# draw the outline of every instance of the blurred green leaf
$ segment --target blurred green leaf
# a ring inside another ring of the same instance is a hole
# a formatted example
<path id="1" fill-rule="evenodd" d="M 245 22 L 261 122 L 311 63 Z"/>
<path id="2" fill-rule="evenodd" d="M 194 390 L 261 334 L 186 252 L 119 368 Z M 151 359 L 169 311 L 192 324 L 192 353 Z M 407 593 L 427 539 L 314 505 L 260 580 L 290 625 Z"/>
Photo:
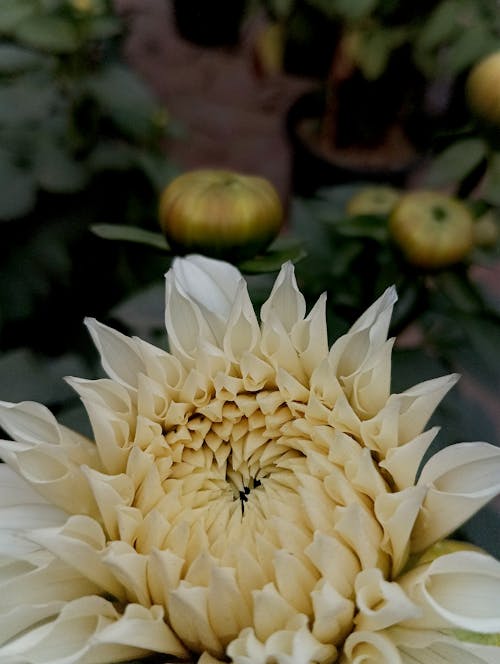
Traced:
<path id="1" fill-rule="evenodd" d="M 153 119 L 158 106 L 146 85 L 130 70 L 120 64 L 110 64 L 93 76 L 87 79 L 87 87 L 89 91 L 121 130 L 132 136 L 143 139 L 150 137 L 153 130 Z"/>
<path id="2" fill-rule="evenodd" d="M 485 24 L 469 24 L 466 29 L 462 29 L 453 43 L 449 44 L 444 54 L 444 62 L 443 66 L 450 75 L 456 76 L 465 70 L 486 54 L 498 48 L 498 36 L 493 35 L 489 25 Z"/>
<path id="3" fill-rule="evenodd" d="M 39 122 L 47 118 L 50 110 L 53 106 L 57 98 L 57 94 L 49 78 L 26 75 L 11 83 L 0 86 L 0 125 L 11 127 L 17 127 L 31 123 Z"/>
<path id="4" fill-rule="evenodd" d="M 111 310 L 111 316 L 127 326 L 133 333 L 144 339 L 149 339 L 153 331 L 164 328 L 165 286 L 163 282 L 153 284 L 127 298 L 122 302 Z"/>
<path id="5" fill-rule="evenodd" d="M 80 45 L 78 33 L 73 23 L 59 16 L 49 15 L 38 15 L 33 16 L 18 24 L 15 30 L 15 35 L 19 41 L 29 46 L 51 53 L 61 54 L 74 52 Z"/>
<path id="6" fill-rule="evenodd" d="M 136 153 L 135 158 L 136 162 L 149 179 L 155 189 L 159 194 L 172 180 L 180 174 L 180 169 L 163 154 L 157 154 L 143 150 Z"/>
<path id="7" fill-rule="evenodd" d="M 83 164 L 75 161 L 69 153 L 48 134 L 44 134 L 39 137 L 36 147 L 34 162 L 34 173 L 41 188 L 54 193 L 71 193 L 81 190 L 85 185 L 87 178 L 86 170 Z"/>
<path id="8" fill-rule="evenodd" d="M 448 299 L 454 308 L 459 311 L 471 314 L 480 313 L 484 311 L 485 305 L 484 301 L 479 291 L 472 283 L 464 271 L 456 271 L 448 270 L 437 274 L 434 278 L 434 284 L 437 290 Z"/>
<path id="9" fill-rule="evenodd" d="M 135 227 L 129 226 L 106 224 L 98 224 L 91 226 L 91 231 L 103 239 L 125 241 L 148 245 L 166 251 L 170 250 L 168 244 L 163 235 Z"/>
<path id="10" fill-rule="evenodd" d="M 459 12 L 459 3 L 455 0 L 446 0 L 438 3 L 436 7 L 419 32 L 416 44 L 417 49 L 430 50 L 440 46 L 451 38 L 458 28 L 456 19 Z"/>
<path id="11" fill-rule="evenodd" d="M 261 256 L 248 260 L 244 261 L 238 265 L 239 269 L 243 272 L 254 273 L 278 271 L 284 263 L 288 261 L 297 262 L 306 256 L 306 252 L 301 244 L 299 243 L 284 249 L 269 250 Z"/>
<path id="12" fill-rule="evenodd" d="M 489 158 L 487 171 L 485 177 L 484 186 L 482 192 L 482 197 L 489 203 L 493 205 L 500 206 L 500 152 L 496 152 Z"/>
<path id="13" fill-rule="evenodd" d="M 0 74 L 17 74 L 38 67 L 45 62 L 45 57 L 33 51 L 14 44 L 4 43 L 0 45 Z"/>
<path id="14" fill-rule="evenodd" d="M 33 14 L 37 8 L 37 4 L 36 0 L 2 0 L 0 12 L 0 32 L 10 34 L 20 22 Z"/>
<path id="15" fill-rule="evenodd" d="M 383 217 L 372 215 L 359 215 L 359 216 L 348 218 L 336 223 L 332 224 L 332 229 L 337 233 L 346 237 L 361 238 L 370 238 L 384 244 L 388 240 L 389 234 L 386 219 Z"/>
<path id="16" fill-rule="evenodd" d="M 364 31 L 358 48 L 355 53 L 355 59 L 364 76 L 368 80 L 375 80 L 381 76 L 387 68 L 389 60 L 394 50 L 403 44 L 408 36 L 408 30 L 405 28 L 386 28 L 378 27 Z"/>
<path id="17" fill-rule="evenodd" d="M 338 16 L 342 16 L 349 20 L 359 19 L 369 14 L 376 6 L 378 0 L 334 0 L 309 0 L 309 4 L 315 7 L 321 11 L 327 16 L 331 18 Z"/>
<path id="18" fill-rule="evenodd" d="M 466 176 L 486 157 L 487 151 L 486 143 L 482 139 L 476 138 L 469 138 L 455 142 L 438 155 L 432 162 L 424 178 L 424 186 L 433 186 L 437 187 L 452 183 L 459 182 Z"/>
<path id="19" fill-rule="evenodd" d="M 86 32 L 89 38 L 97 40 L 102 40 L 109 39 L 118 35 L 123 31 L 123 27 L 121 21 L 115 17 L 111 16 L 98 16 L 90 19 L 86 26 Z"/>
<path id="20" fill-rule="evenodd" d="M 133 167 L 137 159 L 137 155 L 133 146 L 126 142 L 121 140 L 115 140 L 103 138 L 92 151 L 87 160 L 90 171 L 96 172 L 108 170 L 115 171 L 127 170 Z"/>
<path id="21" fill-rule="evenodd" d="M 27 214 L 34 207 L 36 196 L 36 183 L 32 173 L 28 170 L 20 167 L 11 162 L 7 153 L 0 151 L 0 181 L 2 189 L 2 193 L 0 197 L 0 221 L 7 221 Z"/>

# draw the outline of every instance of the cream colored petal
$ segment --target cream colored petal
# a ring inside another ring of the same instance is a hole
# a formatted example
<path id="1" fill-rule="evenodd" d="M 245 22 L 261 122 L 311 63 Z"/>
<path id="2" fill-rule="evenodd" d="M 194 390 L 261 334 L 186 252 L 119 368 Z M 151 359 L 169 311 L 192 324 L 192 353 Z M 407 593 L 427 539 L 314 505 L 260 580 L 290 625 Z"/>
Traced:
<path id="1" fill-rule="evenodd" d="M 496 646 L 483 645 L 476 643 L 460 641 L 451 635 L 429 630 L 402 629 L 397 627 L 389 629 L 389 636 L 396 645 L 400 653 L 402 664 L 433 664 L 437 662 L 441 664 L 498 664 L 500 655 L 500 649 Z"/>
<path id="2" fill-rule="evenodd" d="M 107 408 L 95 403 L 87 402 L 84 398 L 83 400 L 92 428 L 96 445 L 102 465 L 102 469 L 106 472 L 116 474 L 124 471 L 127 463 L 128 455 L 130 451 L 127 447 L 127 443 L 130 437 L 130 427 L 126 420 L 118 414 L 111 412 Z"/>
<path id="3" fill-rule="evenodd" d="M 0 508 L 0 531 L 3 535 L 0 539 L 0 551 L 6 555 L 15 557 L 33 549 L 32 545 L 26 540 L 25 533 L 36 527 L 45 527 L 58 526 L 66 521 L 68 515 L 58 508 L 48 504 L 40 503 L 26 503 L 19 505 L 10 505 Z"/>
<path id="4" fill-rule="evenodd" d="M 349 548 L 336 538 L 317 531 L 310 545 L 306 548 L 305 552 L 324 578 L 340 595 L 346 598 L 350 598 L 353 594 L 354 582 L 356 576 L 360 570 L 360 564 L 357 557 Z"/>
<path id="5" fill-rule="evenodd" d="M 273 561 L 275 573 L 277 588 L 280 593 L 289 604 L 294 607 L 298 613 L 311 614 L 311 600 L 310 593 L 316 584 L 319 575 L 315 574 L 296 556 L 283 549 L 279 549 L 276 553 Z"/>
<path id="6" fill-rule="evenodd" d="M 196 652 L 207 650 L 216 656 L 221 656 L 224 650 L 220 640 L 209 622 L 207 612 L 207 600 L 208 588 L 192 587 L 182 581 L 177 589 L 170 592 L 168 601 L 169 609 L 169 620 L 175 632 L 188 648 Z"/>
<path id="7" fill-rule="evenodd" d="M 360 368 L 364 362 L 386 342 L 388 329 L 394 303 L 397 299 L 395 288 L 390 288 L 361 316 L 345 335 L 336 340 L 330 351 L 329 362 L 333 373 L 338 377 L 349 377 Z"/>
<path id="8" fill-rule="evenodd" d="M 459 374 L 452 374 L 423 382 L 409 389 L 398 395 L 393 395 L 389 398 L 398 401 L 400 405 L 399 428 L 399 444 L 405 444 L 417 436 L 423 431 L 435 409 L 450 389 L 455 385 L 459 378 Z"/>
<path id="9" fill-rule="evenodd" d="M 338 593 L 332 585 L 325 580 L 322 580 L 311 594 L 314 618 L 312 632 L 315 637 L 323 643 L 331 643 L 337 646 L 341 642 L 342 642 L 351 630 L 355 606 L 353 602 L 347 599 Z"/>
<path id="10" fill-rule="evenodd" d="M 261 351 L 275 369 L 282 368 L 289 372 L 303 384 L 307 384 L 307 378 L 297 353 L 293 346 L 289 336 L 274 309 L 271 309 L 266 316 L 266 320 L 262 327 Z"/>
<path id="11" fill-rule="evenodd" d="M 29 538 L 54 554 L 59 559 L 65 562 L 104 591 L 122 601 L 125 597 L 123 588 L 110 571 L 109 566 L 105 565 L 102 559 L 106 545 L 105 535 L 100 525 L 94 520 L 85 516 L 74 516 L 69 518 L 63 526 L 51 528 L 38 528 L 28 533 Z"/>
<path id="12" fill-rule="evenodd" d="M 56 616 L 64 606 L 65 602 L 55 600 L 38 604 L 25 604 L 11 608 L 8 612 L 4 612 L 0 613 L 0 662 L 4 662 L 1 646 L 8 641 L 27 630 L 40 623 Z M 8 660 L 10 664 L 12 660 Z"/>
<path id="13" fill-rule="evenodd" d="M 237 636 L 241 629 L 251 623 L 251 610 L 242 597 L 236 581 L 235 569 L 215 566 L 212 572 L 207 598 L 207 611 L 210 624 L 221 641 L 226 644 Z"/>
<path id="14" fill-rule="evenodd" d="M 262 306 L 261 311 L 261 316 L 264 326 L 274 317 L 279 320 L 285 332 L 289 334 L 296 323 L 304 318 L 306 307 L 304 298 L 298 289 L 294 273 L 294 268 L 292 262 L 287 262 L 282 266 L 268 299 Z"/>
<path id="15" fill-rule="evenodd" d="M 213 657 L 213 656 L 206 652 L 205 651 L 197 661 L 197 664 L 225 664 L 225 660 L 220 660 Z"/>
<path id="16" fill-rule="evenodd" d="M 455 444 L 440 451 L 431 458 L 424 467 L 418 481 L 418 485 L 428 487 L 428 491 L 421 514 L 417 520 L 413 534 L 412 551 L 421 551 L 437 540 L 445 537 L 458 527 L 496 495 L 500 492 L 500 449 L 495 446 L 480 442 Z"/>
<path id="17" fill-rule="evenodd" d="M 254 309 L 247 290 L 246 282 L 242 280 L 236 293 L 234 303 L 230 311 L 223 340 L 223 348 L 225 353 L 230 360 L 234 362 L 238 362 L 244 353 L 254 353 L 260 339 L 260 329 Z"/>
<path id="18" fill-rule="evenodd" d="M 6 464 L 0 464 L 0 507 L 19 506 L 33 504 L 46 504 L 48 501 L 32 488 L 32 486 L 27 482 L 17 473 Z M 29 515 L 30 508 L 25 509 Z"/>
<path id="19" fill-rule="evenodd" d="M 275 632 L 263 643 L 257 640 L 251 628 L 243 630 L 239 637 L 230 643 L 226 652 L 235 664 L 267 664 L 270 660 L 277 664 L 309 664 L 313 662 L 319 664 L 325 664 L 335 661 L 336 649 L 333 645 L 326 645 L 321 643 L 312 635 L 307 626 L 307 616 L 298 616 L 289 625 L 287 629 Z"/>
<path id="20" fill-rule="evenodd" d="M 374 517 L 368 514 L 367 510 L 362 508 L 360 504 L 351 504 L 346 507 L 338 507 L 335 512 L 335 531 L 350 547 L 359 559 L 363 568 L 379 567 L 386 568 L 388 563 L 387 558 L 383 553 L 380 547 L 383 532 Z"/>
<path id="21" fill-rule="evenodd" d="M 146 369 L 140 353 L 135 342 L 125 335 L 103 324 L 92 318 L 86 318 L 85 323 L 100 354 L 102 365 L 109 377 L 128 388 L 136 389 L 139 373 L 145 373 Z"/>
<path id="22" fill-rule="evenodd" d="M 283 597 L 277 590 L 274 584 L 270 583 L 260 590 L 254 590 L 252 594 L 254 601 L 253 627 L 259 640 L 263 642 L 274 633 L 285 628 L 288 623 L 296 614 L 295 610 Z"/>
<path id="23" fill-rule="evenodd" d="M 122 585 L 125 591 L 129 602 L 136 602 L 146 607 L 150 607 L 152 604 L 151 595 L 149 591 L 147 570 L 148 568 L 148 556 L 137 553 L 133 547 L 121 541 L 114 541 L 108 545 L 106 553 L 102 556 L 102 560 L 112 573 L 114 578 Z"/>
<path id="24" fill-rule="evenodd" d="M 166 276 L 166 298 L 165 321 L 168 337 L 170 352 L 181 362 L 184 367 L 189 367 L 193 365 L 194 359 L 200 339 L 202 338 L 211 343 L 217 345 L 215 337 L 198 306 L 178 285 L 171 270 Z"/>
<path id="25" fill-rule="evenodd" d="M 66 382 L 76 391 L 79 396 L 87 402 L 95 403 L 113 413 L 117 415 L 127 416 L 132 414 L 134 403 L 134 392 L 115 381 L 106 378 L 102 379 L 90 380 L 74 377 L 65 377 Z"/>
<path id="26" fill-rule="evenodd" d="M 410 552 L 410 539 L 414 525 L 426 495 L 426 487 L 411 487 L 402 491 L 391 493 L 382 494 L 375 499 L 375 512 L 378 522 L 383 526 L 384 534 L 381 546 L 390 556 L 392 562 L 391 575 L 394 579 L 400 572 L 406 563 Z"/>
<path id="27" fill-rule="evenodd" d="M 171 269 L 178 283 L 187 295 L 198 304 L 203 306 L 227 320 L 238 289 L 243 277 L 238 269 L 229 263 L 199 255 L 192 254 L 182 258 L 175 258 Z"/>
<path id="28" fill-rule="evenodd" d="M 378 632 L 364 631 L 354 631 L 347 639 L 344 645 L 341 664 L 402 664 L 402 660 L 397 648 L 386 634 Z M 432 664 L 429 660 L 428 664 Z"/>
<path id="29" fill-rule="evenodd" d="M 354 620 L 358 630 L 379 631 L 408 619 L 419 617 L 423 611 L 409 599 L 398 583 L 386 581 L 379 569 L 368 569 L 360 572 L 355 581 L 356 603 L 358 608 L 358 612 Z"/>
<path id="30" fill-rule="evenodd" d="M 39 445 L 17 451 L 18 444 L 0 440 L 0 449 L 6 462 L 31 484 L 33 488 L 51 503 L 69 512 L 96 514 L 96 505 L 86 479 L 79 465 L 68 459 L 68 448 L 52 445 Z"/>
<path id="31" fill-rule="evenodd" d="M 85 466 L 82 470 L 86 475 L 105 527 L 111 539 L 117 539 L 119 535 L 117 508 L 122 505 L 127 506 L 131 505 L 135 492 L 135 488 L 131 479 L 127 475 L 123 474 L 113 476 L 98 472 Z"/>
<path id="32" fill-rule="evenodd" d="M 412 440 L 400 447 L 395 447 L 388 450 L 386 458 L 378 464 L 390 473 L 398 489 L 402 490 L 414 485 L 418 469 L 425 454 L 430 445 L 439 431 L 439 427 L 434 427 L 417 436 Z"/>
<path id="33" fill-rule="evenodd" d="M 385 404 L 390 395 L 391 371 L 391 357 L 394 339 L 390 339 L 364 361 L 359 369 L 347 378 L 342 380 L 348 392 L 350 402 L 358 414 L 364 419 L 374 416 Z"/>
<path id="34" fill-rule="evenodd" d="M 500 633 L 500 563 L 487 555 L 473 551 L 459 551 L 436 558 L 432 563 L 418 567 L 404 575 L 399 582 L 407 594 L 423 611 L 422 618 L 405 622 L 407 627 L 422 629 L 439 629 L 445 627 L 456 627 L 482 633 Z"/>
<path id="35" fill-rule="evenodd" d="M 328 335 L 326 323 L 326 294 L 322 294 L 305 319 L 297 321 L 291 331 L 291 339 L 295 349 L 298 353 L 304 368 L 309 377 L 315 369 L 328 355 Z"/>

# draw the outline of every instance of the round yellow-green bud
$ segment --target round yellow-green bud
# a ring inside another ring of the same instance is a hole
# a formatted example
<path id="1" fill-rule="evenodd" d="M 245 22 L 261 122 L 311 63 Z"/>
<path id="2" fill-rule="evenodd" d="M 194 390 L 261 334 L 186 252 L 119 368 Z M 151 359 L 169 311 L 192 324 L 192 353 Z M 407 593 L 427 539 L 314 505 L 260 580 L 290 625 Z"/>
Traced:
<path id="1" fill-rule="evenodd" d="M 263 251 L 279 233 L 283 220 L 283 208 L 275 188 L 264 178 L 223 170 L 202 169 L 185 173 L 173 180 L 161 194 L 159 209 L 159 218 L 162 231 L 173 250 L 181 254 L 190 253 L 202 253 L 209 256 L 237 261 L 252 257 Z"/>
<path id="2" fill-rule="evenodd" d="M 482 59 L 474 66 L 467 77 L 466 86 L 466 95 L 469 106 L 472 112 L 483 122 L 487 125 L 494 125 L 497 129 L 500 125 L 500 51 L 497 51 Z"/>
<path id="3" fill-rule="evenodd" d="M 381 186 L 365 187 L 361 189 L 349 199 L 346 208 L 347 215 L 350 217 L 361 215 L 377 215 L 384 216 L 389 214 L 399 200 L 401 195 L 399 191 L 392 187 L 379 185 Z"/>
<path id="4" fill-rule="evenodd" d="M 423 269 L 440 269 L 462 261 L 473 248 L 473 221 L 472 216 L 466 206 L 458 200 L 438 192 L 428 191 L 415 191 L 403 195 L 391 214 L 389 220 L 389 230 L 394 241 L 399 247 L 408 262 Z"/>

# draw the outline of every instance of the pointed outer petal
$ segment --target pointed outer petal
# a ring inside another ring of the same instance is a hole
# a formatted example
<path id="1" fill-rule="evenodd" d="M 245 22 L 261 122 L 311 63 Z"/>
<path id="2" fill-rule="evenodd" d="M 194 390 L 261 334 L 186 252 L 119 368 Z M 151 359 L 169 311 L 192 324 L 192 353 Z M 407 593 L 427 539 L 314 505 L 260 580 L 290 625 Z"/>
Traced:
<path id="1" fill-rule="evenodd" d="M 26 604 L 12 608 L 9 612 L 0 614 L 0 645 L 6 642 L 10 639 L 20 634 L 25 630 L 57 615 L 66 603 L 62 601 L 53 601 L 40 604 Z M 0 647 L 0 662 L 4 662 L 2 651 Z"/>
<path id="2" fill-rule="evenodd" d="M 47 503 L 46 499 L 36 492 L 29 483 L 25 481 L 22 477 L 6 464 L 0 464 L 0 507 L 18 506 L 36 504 L 42 505 Z M 31 508 L 27 508 L 27 514 Z"/>
<path id="3" fill-rule="evenodd" d="M 22 534 L 26 531 L 38 527 L 45 527 L 58 526 L 64 523 L 69 516 L 58 508 L 48 504 L 41 503 L 35 504 L 13 505 L 5 507 L 0 507 L 0 529 L 3 533 L 7 531 L 16 531 Z"/>
<path id="4" fill-rule="evenodd" d="M 118 541 L 109 543 L 106 553 L 102 556 L 102 560 L 125 589 L 127 596 L 129 602 L 136 602 L 144 606 L 150 607 L 152 603 L 148 585 L 147 573 L 148 557 L 149 556 L 137 553 L 133 547 L 124 542 Z"/>
<path id="5" fill-rule="evenodd" d="M 422 432 L 434 411 L 449 390 L 453 387 L 460 377 L 457 373 L 423 382 L 398 395 L 393 395 L 389 398 L 400 401 L 399 434 L 399 445 L 409 442 Z"/>
<path id="6" fill-rule="evenodd" d="M 329 361 L 332 372 L 338 377 L 348 377 L 358 370 L 371 354 L 377 351 L 382 344 L 386 342 L 393 307 L 398 295 L 393 287 L 386 290 L 382 296 L 358 319 L 346 334 L 337 339 L 331 348 L 329 356 Z"/>
<path id="7" fill-rule="evenodd" d="M 180 658 L 187 658 L 188 652 L 164 620 L 163 607 L 155 606 L 149 608 L 136 604 L 130 604 L 126 606 L 124 615 L 115 622 L 104 627 L 92 640 L 95 644 L 113 644 L 129 646 L 145 651 L 170 654 Z"/>
<path id="8" fill-rule="evenodd" d="M 311 376 L 313 372 L 328 355 L 328 337 L 326 321 L 326 293 L 323 293 L 317 301 L 306 318 L 295 323 L 291 331 L 291 338 L 293 345 L 297 352 L 307 375 Z"/>
<path id="9" fill-rule="evenodd" d="M 226 331 L 223 340 L 223 348 L 226 355 L 230 358 L 232 362 L 238 362 L 244 352 L 254 353 L 260 338 L 260 327 L 251 301 L 247 289 L 246 281 L 242 280 L 239 285 L 230 313 L 226 326 Z"/>
<path id="10" fill-rule="evenodd" d="M 0 615 L 22 605 L 40 605 L 51 602 L 68 601 L 75 598 L 100 592 L 99 587 L 81 575 L 73 568 L 62 561 L 54 559 L 36 568 L 8 579 L 1 584 L 0 603 Z"/>
<path id="11" fill-rule="evenodd" d="M 182 580 L 177 589 L 170 592 L 168 602 L 170 623 L 175 633 L 190 650 L 197 652 L 207 650 L 215 656 L 222 656 L 224 649 L 218 637 L 210 623 L 207 612 L 207 601 L 208 589 L 197 586 L 192 587 Z"/>
<path id="12" fill-rule="evenodd" d="M 356 631 L 349 635 L 343 647 L 344 658 L 341 663 L 350 664 L 403 664 L 400 654 L 388 635 L 379 632 L 363 631 Z M 432 664 L 435 660 L 429 660 L 424 664 Z"/>
<path id="13" fill-rule="evenodd" d="M 230 657 L 233 664 L 267 664 L 268 660 L 265 646 L 257 638 L 252 628 L 243 629 L 238 638 L 232 641 L 227 648 L 226 654 Z M 197 663 L 200 664 L 201 660 Z"/>
<path id="14" fill-rule="evenodd" d="M 217 375 L 222 374 L 229 376 L 231 365 L 229 357 L 218 347 L 204 339 L 200 338 L 195 355 L 195 365 L 200 374 L 204 375 L 208 379 L 213 380 Z"/>
<path id="15" fill-rule="evenodd" d="M 248 353 L 243 353 L 240 362 L 240 369 L 242 376 L 245 390 L 252 392 L 257 392 L 265 388 L 275 384 L 275 370 L 271 365 L 255 355 Z M 257 408 L 258 406 L 253 396 L 250 403 Z"/>
<path id="16" fill-rule="evenodd" d="M 280 367 L 276 372 L 276 381 L 279 391 L 286 402 L 296 402 L 307 403 L 309 398 L 309 390 L 300 383 L 300 382 L 284 369 Z"/>
<path id="17" fill-rule="evenodd" d="M 499 660 L 500 650 L 497 646 L 488 646 L 470 642 L 461 641 L 449 635 L 435 631 L 407 629 L 395 627 L 388 630 L 388 635 L 397 647 L 400 653 L 402 664 L 433 664 L 437 662 L 441 664 L 498 664 Z"/>
<path id="18" fill-rule="evenodd" d="M 376 516 L 384 531 L 384 535 L 381 545 L 382 549 L 391 556 L 392 564 L 391 575 L 393 579 L 398 576 L 408 559 L 410 548 L 410 538 L 414 525 L 427 492 L 426 487 L 413 487 L 391 494 L 383 494 L 376 498 L 374 507 Z"/>
<path id="19" fill-rule="evenodd" d="M 275 571 L 276 583 L 278 591 L 291 606 L 298 612 L 310 615 L 312 610 L 310 593 L 318 581 L 319 575 L 313 571 L 314 567 L 309 567 L 296 556 L 283 549 L 279 549 L 276 554 L 273 562 Z"/>
<path id="20" fill-rule="evenodd" d="M 0 448 L 3 452 L 4 459 L 11 466 L 26 480 L 30 483 L 35 490 L 51 503 L 67 512 L 96 514 L 96 505 L 91 491 L 79 465 L 68 460 L 67 447 L 40 445 L 17 452 L 14 450 L 18 443 L 11 443 L 7 441 L 0 441 Z"/>
<path id="21" fill-rule="evenodd" d="M 298 289 L 294 273 L 294 268 L 292 263 L 289 261 L 283 264 L 267 301 L 262 305 L 261 312 L 261 319 L 265 325 L 275 316 L 281 323 L 285 331 L 289 334 L 295 324 L 299 321 L 303 320 L 306 309 L 305 299 Z"/>
<path id="22" fill-rule="evenodd" d="M 332 410 L 328 417 L 328 422 L 330 426 L 341 431 L 358 437 L 360 433 L 361 422 L 359 418 L 348 401 L 346 397 L 342 392 L 338 397 Z"/>
<path id="23" fill-rule="evenodd" d="M 154 603 L 162 605 L 168 609 L 168 598 L 170 591 L 174 590 L 179 584 L 183 568 L 185 561 L 174 553 L 168 550 L 153 549 L 148 558 L 147 575 L 148 586 Z"/>
<path id="24" fill-rule="evenodd" d="M 98 404 L 89 402 L 84 399 L 82 399 L 90 421 L 92 428 L 96 445 L 104 471 L 113 474 L 117 474 L 124 471 L 126 466 L 128 455 L 130 451 L 126 446 L 130 436 L 130 428 L 125 419 L 113 413 L 110 413 L 109 409 Z"/>
<path id="25" fill-rule="evenodd" d="M 243 628 L 251 623 L 251 611 L 249 606 L 244 602 L 237 584 L 235 570 L 231 568 L 214 566 L 207 596 L 207 611 L 210 624 L 222 643 L 226 644 L 236 637 Z"/>
<path id="26" fill-rule="evenodd" d="M 400 490 L 410 487 L 414 485 L 418 469 L 425 454 L 430 445 L 439 431 L 439 427 L 434 427 L 429 430 L 417 436 L 412 440 L 400 447 L 395 447 L 389 450 L 385 459 L 378 464 L 389 472 L 398 490 Z"/>
<path id="27" fill-rule="evenodd" d="M 177 281 L 186 294 L 197 303 L 201 304 L 209 310 L 220 315 L 227 321 L 232 306 L 237 296 L 240 284 L 243 280 L 242 274 L 232 264 L 200 255 L 193 254 L 182 258 L 175 258 L 171 268 Z"/>
<path id="28" fill-rule="evenodd" d="M 117 508 L 121 506 L 131 506 L 135 492 L 135 488 L 132 479 L 125 474 L 115 475 L 108 475 L 99 472 L 87 467 L 81 469 L 86 476 L 96 502 L 104 524 L 110 539 L 118 539 L 119 535 L 117 512 Z"/>
<path id="29" fill-rule="evenodd" d="M 425 465 L 416 485 L 428 487 L 428 492 L 413 532 L 412 552 L 421 551 L 436 541 L 445 537 L 458 527 L 490 500 L 500 492 L 500 448 L 486 443 L 479 442 L 456 444 L 439 451 Z"/>
<path id="30" fill-rule="evenodd" d="M 185 377 L 185 372 L 184 368 L 177 358 L 165 351 L 137 337 L 133 337 L 146 369 L 146 373 L 150 378 L 166 388 L 169 392 L 172 398 L 176 397 L 176 392 L 182 384 Z"/>
<path id="31" fill-rule="evenodd" d="M 338 539 L 316 531 L 312 542 L 304 551 L 314 565 L 321 573 L 322 577 L 326 579 L 343 597 L 350 598 L 353 593 L 354 581 L 356 576 L 360 570 L 360 565 L 358 559 L 351 550 Z"/>
<path id="32" fill-rule="evenodd" d="M 386 404 L 374 417 L 368 420 L 361 421 L 359 429 L 361 439 L 366 447 L 377 452 L 378 456 L 383 459 L 391 450 L 397 448 L 400 443 L 399 438 L 399 427 L 400 403 L 393 399 L 393 395 L 390 396 Z"/>
<path id="33" fill-rule="evenodd" d="M 165 321 L 168 336 L 170 351 L 181 362 L 184 367 L 191 367 L 193 362 L 200 339 L 204 339 L 217 346 L 216 338 L 210 328 L 199 307 L 180 286 L 176 280 L 171 269 L 166 276 L 166 298 Z"/>
<path id="34" fill-rule="evenodd" d="M 315 395 L 319 401 L 329 409 L 333 408 L 340 395 L 344 395 L 342 389 L 334 372 L 331 368 L 328 357 L 315 368 L 310 377 L 309 385 L 311 393 Z"/>
<path id="35" fill-rule="evenodd" d="M 280 367 L 289 372 L 303 384 L 307 384 L 307 378 L 300 360 L 291 342 L 289 335 L 272 309 L 262 327 L 262 334 L 260 348 L 265 360 L 267 358 L 276 371 Z"/>
<path id="36" fill-rule="evenodd" d="M 137 345 L 135 341 L 127 336 L 103 324 L 92 318 L 85 318 L 85 323 L 100 355 L 102 365 L 109 377 L 128 388 L 133 390 L 137 388 L 137 381 L 140 373 L 145 373 L 146 369 Z"/>
<path id="37" fill-rule="evenodd" d="M 362 508 L 360 504 L 353 504 L 343 507 L 337 507 L 334 516 L 336 533 L 346 542 L 359 559 L 363 569 L 374 567 L 379 567 L 385 571 L 388 565 L 387 556 L 381 549 L 382 531 L 374 516 L 370 515 L 366 509 Z"/>
<path id="38" fill-rule="evenodd" d="M 420 619 L 405 621 L 404 626 L 420 629 L 439 629 L 445 627 L 456 627 L 480 633 L 500 633 L 500 562 L 487 555 L 473 551 L 460 551 L 441 556 L 428 565 L 417 567 L 400 578 L 399 582 L 410 598 L 423 609 L 423 615 Z"/>
<path id="39" fill-rule="evenodd" d="M 365 494 L 374 500 L 380 496 L 387 494 L 388 488 L 379 471 L 369 449 L 363 448 L 356 459 L 348 460 L 345 465 L 345 475 L 355 489 Z"/>
<path id="40" fill-rule="evenodd" d="M 66 382 L 76 391 L 79 396 L 87 402 L 95 403 L 107 409 L 111 412 L 124 416 L 133 415 L 134 401 L 134 393 L 120 384 L 110 379 L 106 378 L 97 379 L 93 380 L 74 377 L 65 377 Z"/>
<path id="41" fill-rule="evenodd" d="M 352 624 L 354 612 L 354 603 L 341 595 L 326 580 L 322 580 L 311 594 L 314 618 L 312 633 L 318 640 L 324 643 L 331 643 L 337 645 L 344 640 L 347 635 L 352 629 Z"/>
<path id="42" fill-rule="evenodd" d="M 31 540 L 39 544 L 69 565 L 104 591 L 121 600 L 125 599 L 123 588 L 113 576 L 108 566 L 103 563 L 102 556 L 106 545 L 105 536 L 100 525 L 94 520 L 86 516 L 71 516 L 64 526 L 56 528 L 41 528 L 31 531 L 28 535 Z"/>
<path id="43" fill-rule="evenodd" d="M 364 419 L 374 416 L 382 409 L 390 395 L 391 371 L 391 355 L 395 339 L 390 339 L 371 355 L 354 374 L 343 380 L 351 404 L 358 414 Z"/>
<path id="44" fill-rule="evenodd" d="M 260 590 L 253 590 L 253 625 L 258 639 L 263 642 L 275 632 L 285 628 L 291 618 L 296 615 L 296 611 L 283 597 L 277 590 L 273 583 L 268 583 Z"/>
<path id="45" fill-rule="evenodd" d="M 97 452 L 94 444 L 85 437 L 58 423 L 53 414 L 43 405 L 33 402 L 22 402 L 17 404 L 4 402 L 0 402 L 0 425 L 7 431 L 14 441 L 28 443 L 31 448 L 34 444 L 43 444 L 65 449 L 68 458 L 78 463 L 94 463 L 97 459 Z M 19 445 L 19 449 L 27 449 L 27 446 Z"/>
<path id="46" fill-rule="evenodd" d="M 361 571 L 355 581 L 356 603 L 359 610 L 354 620 L 358 630 L 379 631 L 408 619 L 418 618 L 422 615 L 422 611 L 415 603 L 410 600 L 398 583 L 386 581 L 379 569 L 374 568 Z"/>

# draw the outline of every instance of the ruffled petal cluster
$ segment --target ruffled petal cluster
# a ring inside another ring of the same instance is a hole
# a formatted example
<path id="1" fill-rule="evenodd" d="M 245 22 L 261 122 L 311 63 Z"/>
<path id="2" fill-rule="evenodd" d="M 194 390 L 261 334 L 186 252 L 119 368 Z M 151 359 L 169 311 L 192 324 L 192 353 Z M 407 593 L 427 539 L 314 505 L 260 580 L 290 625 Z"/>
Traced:
<path id="1" fill-rule="evenodd" d="M 388 289 L 332 347 L 328 347 L 324 296 L 308 313 L 291 264 L 284 265 L 257 319 L 242 275 L 232 265 L 197 256 L 176 260 L 166 276 L 166 325 L 170 352 L 122 334 L 92 319 L 86 321 L 108 377 L 96 380 L 67 379 L 83 401 L 93 429 L 92 441 L 62 426 L 44 406 L 30 402 L 0 405 L 0 422 L 12 440 L 1 441 L 0 492 L 0 664 L 108 664 L 155 653 L 203 664 L 229 660 L 238 664 L 381 663 L 487 663 L 500 662 L 500 648 L 469 636 L 500 634 L 500 563 L 478 550 L 456 551 L 432 558 L 425 554 L 500 491 L 500 449 L 485 443 L 462 443 L 441 451 L 418 470 L 437 429 L 425 430 L 433 411 L 458 377 L 433 379 L 394 395 L 390 390 L 392 340 L 387 337 L 396 291 Z"/>

